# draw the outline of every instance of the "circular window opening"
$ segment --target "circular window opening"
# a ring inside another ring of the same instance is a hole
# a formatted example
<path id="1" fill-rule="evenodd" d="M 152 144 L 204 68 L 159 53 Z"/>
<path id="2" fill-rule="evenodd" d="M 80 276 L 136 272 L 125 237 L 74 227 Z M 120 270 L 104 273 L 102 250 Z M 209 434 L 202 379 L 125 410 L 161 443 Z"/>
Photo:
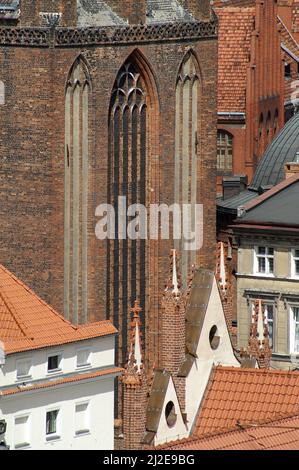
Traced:
<path id="1" fill-rule="evenodd" d="M 169 427 L 173 427 L 175 424 L 177 420 L 177 416 L 175 412 L 175 406 L 173 402 L 171 401 L 169 402 L 168 402 L 165 408 L 165 415 L 166 421 Z"/>
<path id="2" fill-rule="evenodd" d="M 215 350 L 218 348 L 220 341 L 220 337 L 217 335 L 218 331 L 217 327 L 215 324 L 211 329 L 209 335 L 209 339 L 210 345 L 213 350 Z"/>

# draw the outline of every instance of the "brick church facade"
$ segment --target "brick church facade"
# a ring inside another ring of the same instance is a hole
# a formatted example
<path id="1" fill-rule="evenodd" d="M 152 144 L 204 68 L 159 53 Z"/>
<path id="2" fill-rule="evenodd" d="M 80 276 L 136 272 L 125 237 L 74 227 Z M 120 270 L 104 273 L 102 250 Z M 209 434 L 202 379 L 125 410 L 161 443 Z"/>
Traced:
<path id="1" fill-rule="evenodd" d="M 179 250 L 182 269 L 182 283 L 186 282 L 192 263 L 211 270 L 214 266 L 215 236 L 217 21 L 208 1 L 176 0 L 170 2 L 146 0 L 121 2 L 114 0 L 42 1 L 23 0 L 0 2 L 0 120 L 1 124 L 0 169 L 0 216 L 1 226 L 0 261 L 44 299 L 73 322 L 78 323 L 110 318 L 119 330 L 119 364 L 123 363 L 127 351 L 128 333 L 128 311 L 138 297 L 142 310 L 141 320 L 146 348 L 146 363 L 151 366 L 160 360 L 160 300 L 168 268 L 168 255 L 173 246 L 172 240 L 98 240 L 94 234 L 97 222 L 96 209 L 102 203 L 116 204 L 119 196 L 125 196 L 130 204 L 141 203 L 148 207 L 150 203 L 202 203 L 204 208 L 204 231 L 203 248 L 196 253 Z"/>

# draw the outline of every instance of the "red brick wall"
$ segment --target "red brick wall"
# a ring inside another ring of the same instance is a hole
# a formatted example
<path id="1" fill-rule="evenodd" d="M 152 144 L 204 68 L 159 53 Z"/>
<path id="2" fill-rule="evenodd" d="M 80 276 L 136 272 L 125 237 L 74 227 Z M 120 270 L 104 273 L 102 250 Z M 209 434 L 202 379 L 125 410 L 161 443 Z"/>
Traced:
<path id="1" fill-rule="evenodd" d="M 90 67 L 92 90 L 90 102 L 90 172 L 94 190 L 90 197 L 89 224 L 88 229 L 90 245 L 89 258 L 89 320 L 98 320 L 106 317 L 106 242 L 99 242 L 94 235 L 94 228 L 97 220 L 94 215 L 96 206 L 106 201 L 107 187 L 107 154 L 108 128 L 107 124 L 110 95 L 117 72 L 130 53 L 136 48 L 132 45 L 108 46 L 103 47 L 97 46 L 70 48 L 0 47 L 0 75 L 6 87 L 6 102 L 0 114 L 1 135 L 0 160 L 0 220 L 1 224 L 0 261 L 31 287 L 35 292 L 62 313 L 63 304 L 64 198 L 64 100 L 65 86 L 69 70 L 79 53 L 83 54 Z M 150 65 L 157 88 L 160 112 L 157 133 L 158 148 L 156 157 L 155 198 L 161 202 L 173 204 L 174 172 L 175 91 L 176 78 L 182 59 L 191 46 L 197 55 L 202 75 L 202 87 L 199 146 L 199 165 L 198 172 L 199 190 L 198 201 L 204 203 L 204 245 L 198 256 L 198 262 L 205 267 L 214 269 L 215 226 L 216 84 L 216 65 L 217 47 L 216 40 L 180 41 L 140 44 L 140 50 Z M 159 326 L 158 313 L 161 290 L 168 272 L 168 254 L 173 244 L 167 240 L 152 244 L 153 268 L 149 274 L 148 297 L 150 301 L 146 324 L 146 343 L 150 364 L 158 358 Z M 27 2 L 22 13 L 29 12 L 35 2 Z"/>

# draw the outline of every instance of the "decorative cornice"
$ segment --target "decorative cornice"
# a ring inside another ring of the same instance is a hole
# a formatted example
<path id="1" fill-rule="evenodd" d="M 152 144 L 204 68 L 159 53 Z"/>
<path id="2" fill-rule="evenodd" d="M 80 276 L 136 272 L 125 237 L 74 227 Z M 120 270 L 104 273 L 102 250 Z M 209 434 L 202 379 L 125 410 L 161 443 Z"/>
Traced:
<path id="1" fill-rule="evenodd" d="M 204 39 L 217 37 L 217 20 L 209 22 L 180 22 L 149 25 L 136 25 L 120 27 L 101 27 L 73 28 L 57 27 L 52 30 L 48 27 L 40 28 L 22 28 L 4 27 L 0 28 L 0 45 L 17 46 L 49 47 L 50 45 L 56 47 L 67 47 L 122 44 L 128 44 L 132 43 L 166 41 Z"/>

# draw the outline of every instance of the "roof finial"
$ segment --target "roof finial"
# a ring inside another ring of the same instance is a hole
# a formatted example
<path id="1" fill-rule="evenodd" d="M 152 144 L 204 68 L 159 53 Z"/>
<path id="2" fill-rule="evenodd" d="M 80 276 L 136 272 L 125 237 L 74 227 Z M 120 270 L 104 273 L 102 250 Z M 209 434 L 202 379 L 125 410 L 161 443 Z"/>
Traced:
<path id="1" fill-rule="evenodd" d="M 129 358 L 129 364 L 134 365 L 139 373 L 142 368 L 143 364 L 142 359 L 142 350 L 141 333 L 140 329 L 141 323 L 140 318 L 140 314 L 142 310 L 139 303 L 139 300 L 135 300 L 134 305 L 131 309 L 131 313 L 133 313 L 133 319 L 131 325 L 131 340 Z"/>
<path id="2" fill-rule="evenodd" d="M 180 292 L 180 286 L 177 262 L 178 255 L 177 254 L 177 250 L 173 249 L 172 248 L 170 255 L 170 272 L 169 279 L 167 284 L 166 291 L 170 291 L 176 296 L 178 296 Z"/>

